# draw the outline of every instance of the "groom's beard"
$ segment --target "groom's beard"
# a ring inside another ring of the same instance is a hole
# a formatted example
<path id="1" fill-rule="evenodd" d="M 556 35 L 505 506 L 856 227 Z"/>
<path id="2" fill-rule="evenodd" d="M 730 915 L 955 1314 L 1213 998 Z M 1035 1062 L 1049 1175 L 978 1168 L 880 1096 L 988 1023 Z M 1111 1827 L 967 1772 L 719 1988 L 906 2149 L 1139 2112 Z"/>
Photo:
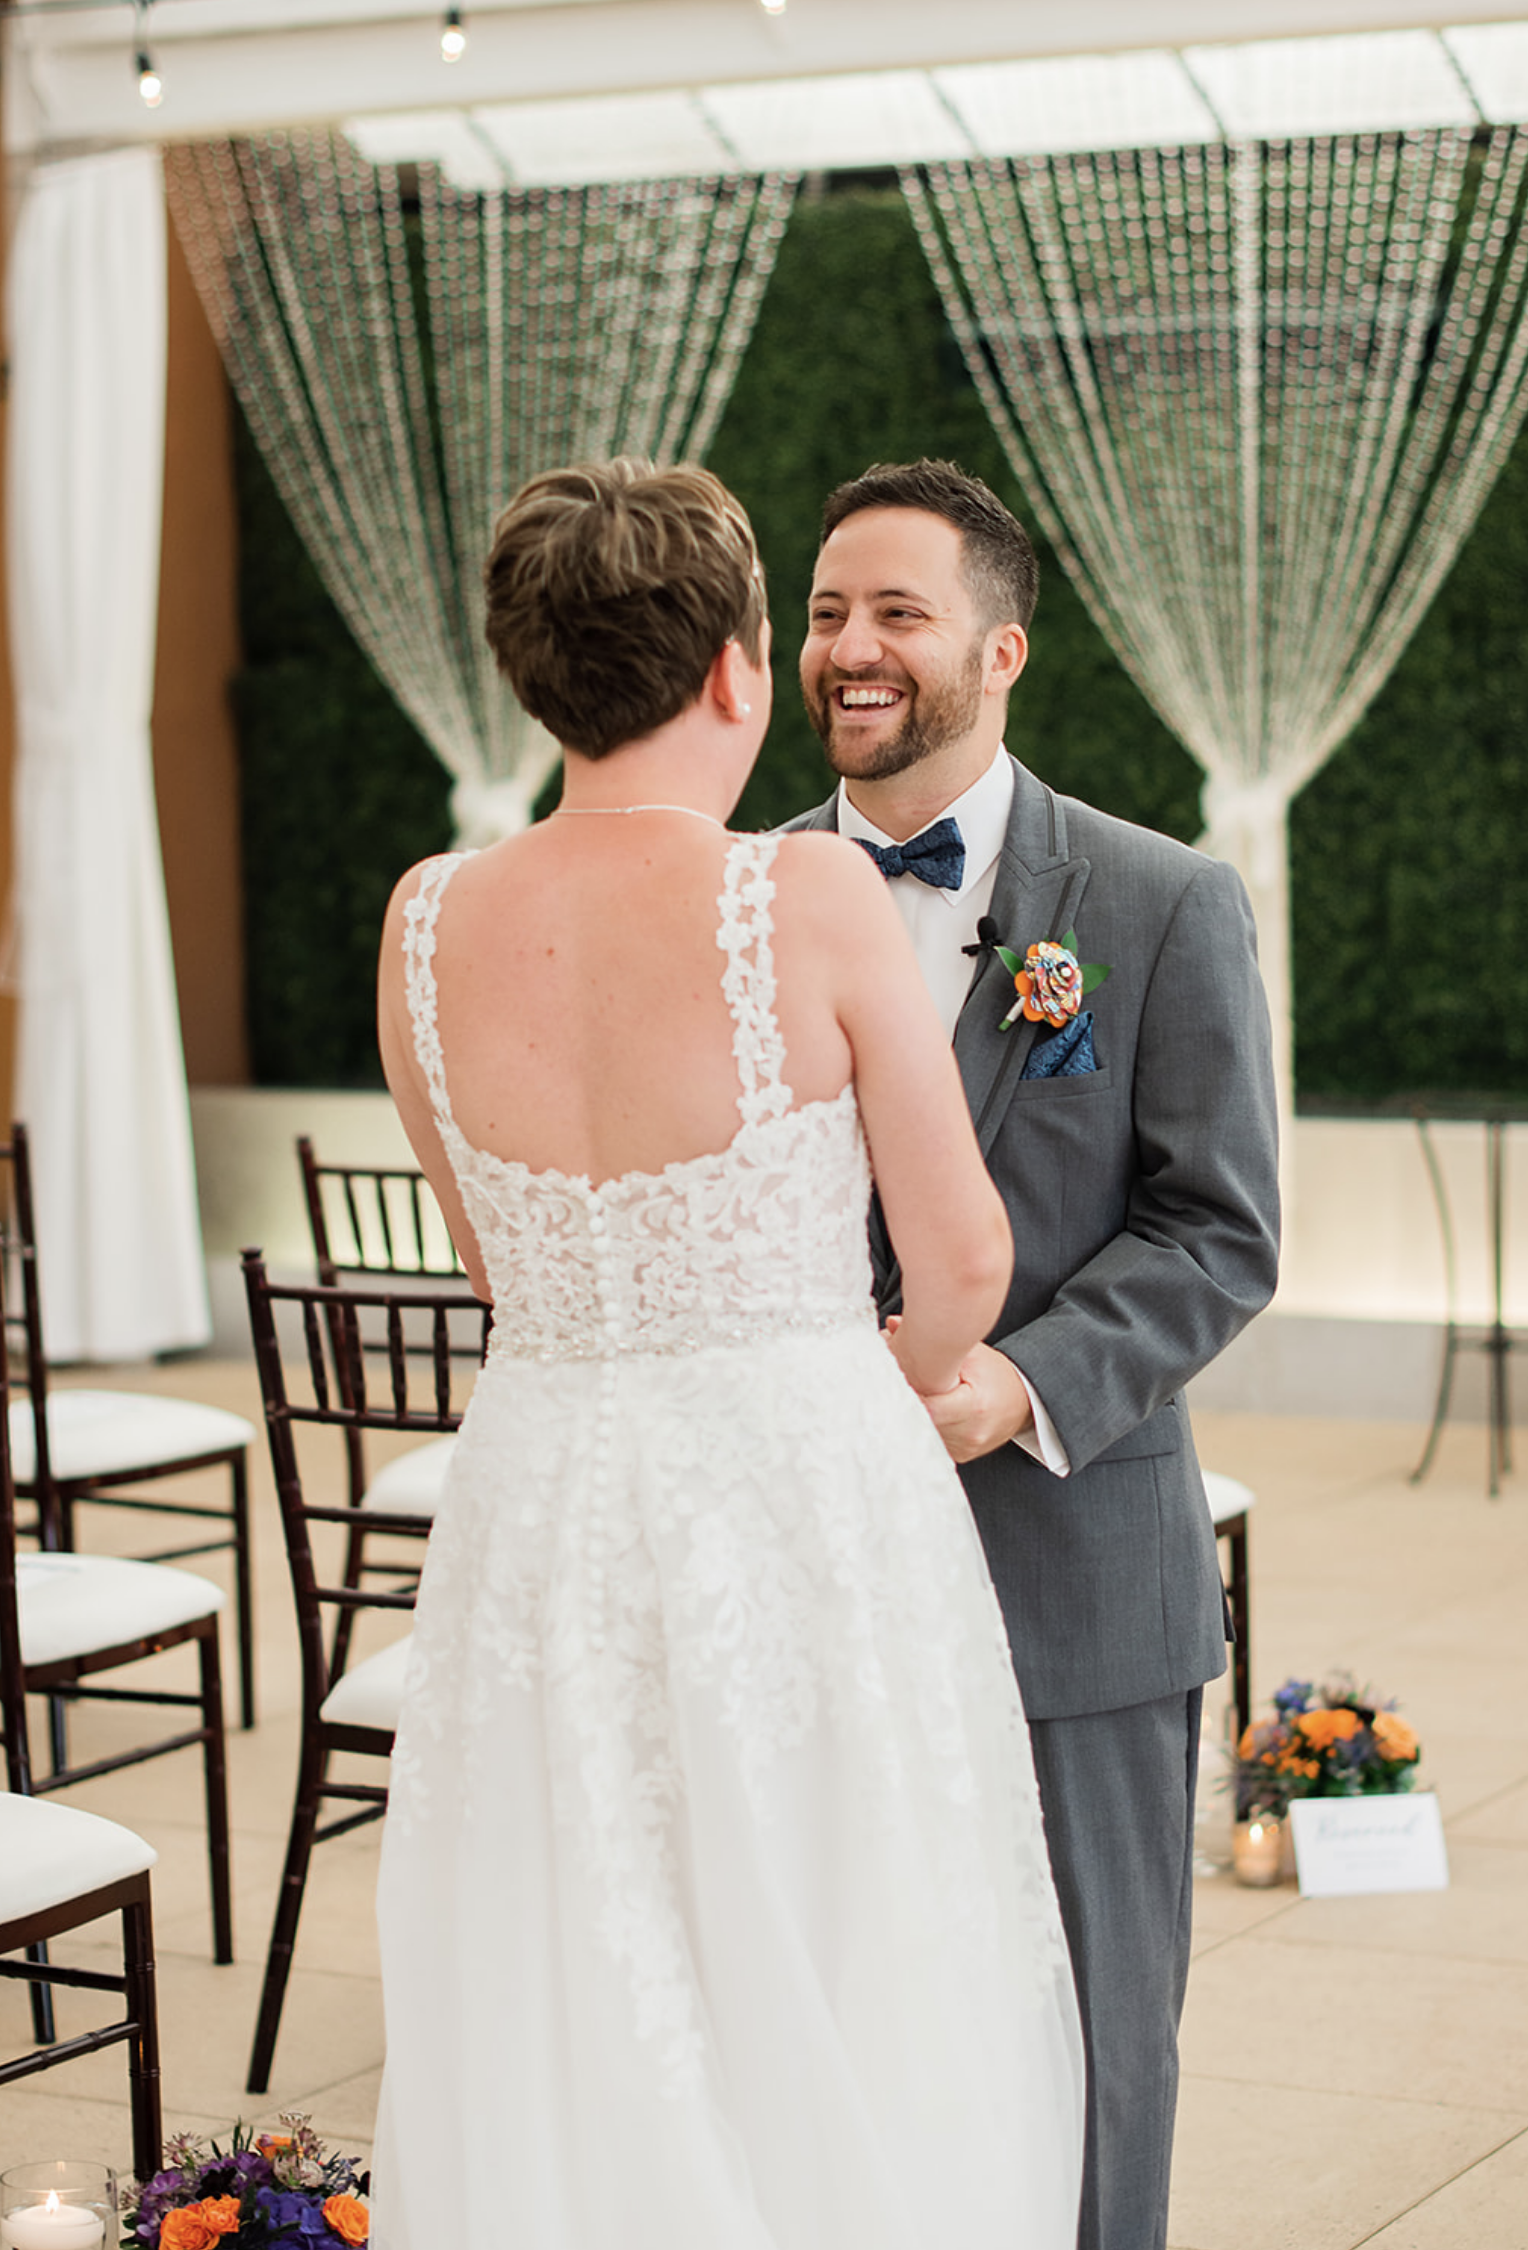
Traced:
<path id="1" fill-rule="evenodd" d="M 907 771 L 971 733 L 981 716 L 983 643 L 974 640 L 958 670 L 941 680 L 913 685 L 907 711 L 895 731 L 856 749 L 852 733 L 846 727 L 841 741 L 836 735 L 838 713 L 832 701 L 832 688 L 846 684 L 866 686 L 878 684 L 873 677 L 834 680 L 828 687 L 802 688 L 807 715 L 823 744 L 830 767 L 842 777 L 879 781 Z M 903 680 L 884 683 L 903 689 Z"/>

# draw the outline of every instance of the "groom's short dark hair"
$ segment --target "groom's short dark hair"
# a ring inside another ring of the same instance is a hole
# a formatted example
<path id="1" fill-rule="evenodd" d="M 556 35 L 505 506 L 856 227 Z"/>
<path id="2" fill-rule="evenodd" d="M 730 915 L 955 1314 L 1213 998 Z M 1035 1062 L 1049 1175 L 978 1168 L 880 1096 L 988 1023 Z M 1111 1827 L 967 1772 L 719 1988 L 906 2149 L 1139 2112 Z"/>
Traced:
<path id="1" fill-rule="evenodd" d="M 765 612 L 764 580 L 749 520 L 740 503 L 711 473 L 689 464 L 662 469 L 629 457 L 546 471 L 523 486 L 499 518 L 485 571 L 487 640 L 521 704 L 563 744 L 592 759 L 656 731 L 696 701 L 715 656 L 734 638 L 757 664 Z"/>
<path id="2" fill-rule="evenodd" d="M 1038 596 L 1038 567 L 1034 549 L 1022 526 L 986 484 L 951 462 L 926 458 L 910 464 L 875 464 L 856 478 L 837 487 L 825 505 L 822 532 L 823 541 L 850 515 L 870 509 L 911 508 L 938 515 L 953 524 L 961 535 L 961 570 L 983 628 L 1013 622 L 1028 632 Z"/>

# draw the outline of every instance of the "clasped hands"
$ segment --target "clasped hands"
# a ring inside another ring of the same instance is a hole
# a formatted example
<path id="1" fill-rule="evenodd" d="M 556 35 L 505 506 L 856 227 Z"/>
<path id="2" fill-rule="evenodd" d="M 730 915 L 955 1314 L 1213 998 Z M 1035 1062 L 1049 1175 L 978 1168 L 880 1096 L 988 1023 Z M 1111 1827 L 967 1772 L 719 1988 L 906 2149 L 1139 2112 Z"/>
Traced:
<path id="1" fill-rule="evenodd" d="M 942 1392 L 917 1392 L 954 1463 L 962 1464 L 982 1456 L 1013 1440 L 1033 1424 L 1033 1410 L 1027 1388 L 1010 1359 L 983 1342 L 974 1345 L 959 1369 L 954 1387 Z M 895 1316 L 886 1324 L 886 1337 L 893 1338 L 900 1320 Z"/>

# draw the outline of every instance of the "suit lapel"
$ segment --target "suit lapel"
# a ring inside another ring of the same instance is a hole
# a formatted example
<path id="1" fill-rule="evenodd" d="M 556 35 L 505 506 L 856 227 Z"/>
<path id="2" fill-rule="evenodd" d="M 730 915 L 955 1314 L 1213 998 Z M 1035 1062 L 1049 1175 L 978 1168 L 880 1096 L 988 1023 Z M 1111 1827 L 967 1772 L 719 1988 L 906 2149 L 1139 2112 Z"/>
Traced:
<path id="1" fill-rule="evenodd" d="M 1030 945 L 1048 939 L 1059 940 L 1075 922 L 1092 868 L 1086 858 L 1069 856 L 1063 803 L 1016 760 L 1014 795 L 989 911 L 1004 946 L 1022 956 Z M 995 1138 L 1010 1087 L 1018 1081 L 1039 1027 L 1021 1018 L 1006 1034 L 997 1027 L 1015 999 L 1012 978 L 992 951 L 981 954 L 955 1030 L 954 1050 L 984 1156 Z M 787 825 L 791 828 L 837 829 L 836 796 Z"/>
<path id="2" fill-rule="evenodd" d="M 1018 764 L 1011 812 L 989 912 L 998 929 L 998 942 L 1022 957 L 1030 945 L 1049 939 L 1059 941 L 1075 921 L 1091 870 L 1088 860 L 1068 856 L 1063 805 L 1049 789 Z M 1039 1026 L 1020 1018 L 1007 1033 L 997 1029 L 1015 999 L 1012 977 L 993 951 L 983 953 L 956 1027 L 954 1050 L 983 1153 L 988 1152 L 1001 1120 L 1009 1090 L 1019 1079 Z"/>

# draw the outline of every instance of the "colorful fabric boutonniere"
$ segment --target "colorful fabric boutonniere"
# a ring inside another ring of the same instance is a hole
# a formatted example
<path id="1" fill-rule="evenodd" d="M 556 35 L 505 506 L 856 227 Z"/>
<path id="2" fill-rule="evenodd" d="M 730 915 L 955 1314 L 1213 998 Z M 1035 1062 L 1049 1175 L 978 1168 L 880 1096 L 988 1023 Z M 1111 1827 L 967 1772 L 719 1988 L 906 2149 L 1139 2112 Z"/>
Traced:
<path id="1" fill-rule="evenodd" d="M 998 957 L 1014 979 L 1018 999 L 997 1028 L 1006 1032 L 1021 1016 L 1031 1022 L 1046 1022 L 1058 1030 L 1076 1016 L 1083 998 L 1105 980 L 1111 971 L 1107 965 L 1078 963 L 1075 932 L 1069 930 L 1060 942 L 1042 941 L 1029 947 L 1022 960 L 1002 944 L 994 947 Z"/>

